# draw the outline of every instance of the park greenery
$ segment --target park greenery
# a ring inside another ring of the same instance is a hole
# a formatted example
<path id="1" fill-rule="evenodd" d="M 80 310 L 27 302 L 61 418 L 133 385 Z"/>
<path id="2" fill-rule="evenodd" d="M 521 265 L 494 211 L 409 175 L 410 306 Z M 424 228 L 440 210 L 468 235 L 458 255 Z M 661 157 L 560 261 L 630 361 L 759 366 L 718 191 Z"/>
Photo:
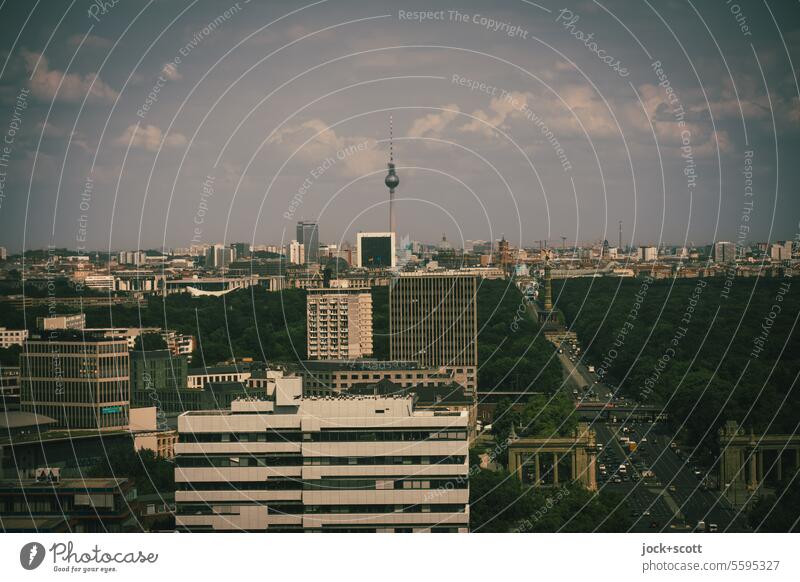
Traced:
<path id="1" fill-rule="evenodd" d="M 631 526 L 619 496 L 607 492 L 594 493 L 575 485 L 559 488 L 533 488 L 522 485 L 518 480 L 506 472 L 480 469 L 470 476 L 470 528 L 472 532 L 498 533 L 513 532 L 624 532 Z"/>
<path id="2" fill-rule="evenodd" d="M 618 393 L 642 403 L 663 406 L 674 425 L 688 442 L 715 459 L 718 451 L 717 432 L 726 420 L 734 420 L 744 427 L 758 432 L 791 433 L 796 430 L 800 393 L 795 386 L 800 367 L 797 320 L 800 309 L 800 288 L 792 286 L 789 279 L 735 279 L 728 292 L 723 278 L 702 280 L 682 279 L 649 282 L 638 279 L 597 278 L 554 282 L 554 295 L 570 326 L 578 334 L 585 351 L 584 360 L 596 366 L 607 382 L 618 387 Z"/>

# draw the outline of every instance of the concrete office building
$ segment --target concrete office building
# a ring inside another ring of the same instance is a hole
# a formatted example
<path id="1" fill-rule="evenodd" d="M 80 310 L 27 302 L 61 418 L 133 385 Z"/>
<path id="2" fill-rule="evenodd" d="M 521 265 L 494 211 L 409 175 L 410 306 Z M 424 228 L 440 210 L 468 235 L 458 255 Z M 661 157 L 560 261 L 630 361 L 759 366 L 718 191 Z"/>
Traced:
<path id="1" fill-rule="evenodd" d="M 176 527 L 177 531 L 218 532 L 468 532 L 469 516 L 467 414 L 415 410 L 412 397 L 369 397 L 306 399 L 300 398 L 300 378 L 283 378 L 275 382 L 269 400 L 241 400 L 233 402 L 230 411 L 209 413 L 187 412 L 178 418 L 179 442 L 176 446 Z"/>
<path id="2" fill-rule="evenodd" d="M 8 329 L 4 327 L 0 327 L 0 349 L 6 349 L 14 345 L 19 345 L 21 346 L 28 337 L 29 332 L 25 329 Z"/>
<path id="3" fill-rule="evenodd" d="M 372 296 L 370 292 L 342 289 L 324 289 L 309 289 L 307 297 L 307 358 L 312 359 L 355 359 L 373 355 L 372 307 Z"/>
<path id="4" fill-rule="evenodd" d="M 56 418 L 59 427 L 73 429 L 110 429 L 126 427 L 128 423 L 130 395 L 129 356 L 127 341 L 123 338 L 94 337 L 79 331 L 65 330 L 49 332 L 44 338 L 32 338 L 25 342 L 20 358 L 21 410 Z"/>
<path id="5" fill-rule="evenodd" d="M 448 386 L 454 383 L 466 386 L 468 379 L 466 373 L 456 374 L 455 369 L 442 367 L 424 367 L 413 361 L 380 361 L 363 359 L 365 360 L 353 360 L 303 361 L 298 369 L 298 373 L 303 379 L 303 392 L 305 396 L 317 396 L 336 395 L 349 392 L 355 387 L 367 383 L 376 383 L 382 381 L 389 381 L 403 388 L 423 387 L 428 388 Z"/>
<path id="6" fill-rule="evenodd" d="M 319 229 L 316 222 L 306 221 L 299 221 L 296 227 L 296 241 L 304 246 L 305 258 L 305 263 L 319 263 Z"/>
<path id="7" fill-rule="evenodd" d="M 425 367 L 434 368 L 444 367 L 454 370 L 457 375 L 466 377 L 465 387 L 469 395 L 475 395 L 477 388 L 477 311 L 476 300 L 478 279 L 475 275 L 462 273 L 457 270 L 431 273 L 413 272 L 399 274 L 390 287 L 389 303 L 390 309 L 389 347 L 391 360 L 412 360 Z"/>
<path id="8" fill-rule="evenodd" d="M 395 232 L 359 232 L 357 235 L 357 266 L 360 268 L 394 268 L 396 265 L 395 246 Z"/>

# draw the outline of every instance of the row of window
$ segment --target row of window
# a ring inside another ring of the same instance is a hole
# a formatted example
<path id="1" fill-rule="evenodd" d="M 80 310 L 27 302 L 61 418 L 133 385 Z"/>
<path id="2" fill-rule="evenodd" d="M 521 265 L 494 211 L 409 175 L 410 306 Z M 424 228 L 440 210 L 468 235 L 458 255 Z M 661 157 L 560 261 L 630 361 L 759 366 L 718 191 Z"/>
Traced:
<path id="1" fill-rule="evenodd" d="M 313 514 L 317 515 L 344 514 L 380 514 L 403 513 L 465 513 L 465 506 L 461 504 L 424 504 L 402 505 L 369 504 L 355 505 L 305 505 L 301 503 L 285 503 L 275 504 L 271 503 L 265 507 L 270 515 L 294 515 Z M 266 506 L 257 502 L 244 504 L 239 501 L 228 503 L 178 503 L 176 509 L 177 515 L 239 515 L 242 507 L 258 506 Z"/>
<path id="2" fill-rule="evenodd" d="M 264 432 L 242 433 L 181 433 L 180 442 L 191 443 L 248 442 L 388 442 L 442 440 L 465 440 L 467 436 L 466 430 L 451 430 L 445 430 L 359 431 L 325 430 L 318 432 L 304 433 L 300 431 L 280 431 L 268 430 Z"/>
<path id="3" fill-rule="evenodd" d="M 298 479 L 271 479 L 264 481 L 251 481 L 237 482 L 227 481 L 205 482 L 176 482 L 176 491 L 280 491 L 319 490 L 328 491 L 351 490 L 397 490 L 420 489 L 467 489 L 467 479 L 401 479 L 385 478 L 383 479 L 327 479 L 308 481 L 302 481 Z"/>
<path id="4" fill-rule="evenodd" d="M 176 466 L 181 467 L 248 467 L 309 466 L 370 465 L 424 465 L 447 464 L 463 464 L 466 457 L 462 455 L 442 456 L 385 456 L 363 457 L 303 457 L 299 455 L 232 456 L 186 455 L 179 455 L 176 460 Z"/>

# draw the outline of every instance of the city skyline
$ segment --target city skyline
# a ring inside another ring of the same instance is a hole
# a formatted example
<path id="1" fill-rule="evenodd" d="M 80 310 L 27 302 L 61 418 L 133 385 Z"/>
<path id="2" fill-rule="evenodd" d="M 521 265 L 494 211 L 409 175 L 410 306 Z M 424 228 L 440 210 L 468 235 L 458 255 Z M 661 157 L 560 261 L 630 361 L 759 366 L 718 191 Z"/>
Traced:
<path id="1" fill-rule="evenodd" d="M 741 223 L 745 172 L 750 172 L 757 199 L 749 225 L 752 241 L 796 238 L 800 176 L 791 161 L 798 151 L 799 90 L 787 58 L 800 40 L 797 14 L 780 5 L 748 14 L 748 34 L 737 28 L 735 15 L 722 11 L 731 26 L 718 26 L 698 7 L 701 19 L 684 19 L 690 8 L 582 4 L 565 12 L 554 6 L 463 4 L 420 21 L 418 7 L 377 3 L 366 9 L 351 2 L 319 3 L 292 15 L 291 4 L 242 2 L 220 7 L 201 5 L 186 13 L 175 6 L 153 5 L 151 17 L 176 22 L 169 35 L 152 39 L 132 7 L 120 2 L 98 21 L 71 12 L 49 38 L 25 28 L 13 48 L 18 57 L 5 62 L 1 98 L 14 139 L 3 161 L 4 178 L 0 214 L 1 244 L 16 251 L 53 245 L 89 249 L 189 246 L 193 242 L 272 240 L 289 243 L 297 220 L 317 221 L 327 241 L 355 240 L 356 231 L 385 231 L 388 199 L 383 181 L 389 156 L 387 122 L 393 116 L 395 164 L 402 181 L 396 193 L 397 238 L 435 241 L 445 232 L 449 240 L 506 238 L 516 245 L 532 245 L 537 239 L 614 240 L 618 220 L 624 220 L 625 244 L 733 240 Z M 588 33 L 623 65 L 610 72 L 577 38 Z M 692 158 L 687 166 L 675 108 L 685 112 Z M 6 39 L 25 13 L 9 6 L 2 27 Z M 655 25 L 661 19 L 682 22 L 681 34 Z M 296 101 L 293 97 L 313 85 L 319 98 Z M 720 50 L 698 38 L 708 25 Z M 773 18 L 783 25 L 782 36 L 768 34 Z M 309 57 L 321 53 L 331 55 L 325 67 Z M 37 13 L 44 30 L 55 14 Z M 277 70 L 267 82 L 262 72 Z"/>

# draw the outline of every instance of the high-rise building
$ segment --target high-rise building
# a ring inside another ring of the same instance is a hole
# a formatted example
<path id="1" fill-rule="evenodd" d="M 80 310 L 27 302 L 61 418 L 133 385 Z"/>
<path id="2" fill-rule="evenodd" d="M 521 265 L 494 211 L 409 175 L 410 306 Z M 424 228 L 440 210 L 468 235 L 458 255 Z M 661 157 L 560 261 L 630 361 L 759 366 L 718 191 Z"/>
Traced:
<path id="1" fill-rule="evenodd" d="M 307 296 L 307 353 L 309 359 L 355 359 L 372 355 L 373 349 L 372 316 L 372 296 L 370 292 L 342 289 L 309 289 Z"/>
<path id="2" fill-rule="evenodd" d="M 289 246 L 289 262 L 293 264 L 301 264 L 301 265 L 306 263 L 305 254 L 305 245 L 301 243 L 296 240 L 292 240 Z"/>
<path id="3" fill-rule="evenodd" d="M 414 408 L 414 397 L 354 397 L 300 398 L 300 378 L 279 378 L 272 389 L 273 398 L 264 400 L 244 399 L 232 402 L 230 411 L 196 413 L 190 411 L 178 417 L 179 442 L 176 446 L 176 529 L 180 531 L 225 532 L 468 532 L 469 523 L 468 452 L 468 415 L 465 411 L 443 414 Z"/>
<path id="4" fill-rule="evenodd" d="M 395 251 L 395 234 L 391 232 L 359 232 L 357 235 L 357 266 L 360 268 L 392 268 L 396 266 Z"/>
<path id="5" fill-rule="evenodd" d="M 713 260 L 717 263 L 731 263 L 736 261 L 736 248 L 734 242 L 718 241 L 713 245 Z"/>
<path id="6" fill-rule="evenodd" d="M 475 395 L 477 387 L 477 276 L 456 271 L 444 271 L 434 273 L 412 272 L 399 274 L 390 285 L 390 324 L 389 333 L 390 359 L 395 360 L 414 360 L 424 366 L 455 368 L 457 374 L 466 374 L 465 387 L 469 395 Z"/>
<path id="7" fill-rule="evenodd" d="M 792 240 L 786 241 L 779 241 L 771 244 L 769 248 L 770 250 L 770 257 L 772 261 L 776 261 L 778 262 L 791 260 L 792 256 Z"/>
<path id="8" fill-rule="evenodd" d="M 641 246 L 639 249 L 639 253 L 638 258 L 640 262 L 647 262 L 656 261 L 658 258 L 658 251 L 657 247 L 653 246 Z"/>
<path id="9" fill-rule="evenodd" d="M 206 266 L 219 269 L 226 268 L 236 259 L 236 255 L 235 250 L 231 247 L 226 247 L 221 244 L 215 244 L 209 248 L 206 255 Z"/>
<path id="10" fill-rule="evenodd" d="M 296 232 L 296 238 L 298 242 L 304 245 L 305 251 L 305 263 L 319 263 L 319 246 L 318 223 L 309 221 L 301 221 L 297 223 Z"/>
<path id="11" fill-rule="evenodd" d="M 126 427 L 128 423 L 130 396 L 129 360 L 128 344 L 126 338 L 107 338 L 73 330 L 63 330 L 49 332 L 45 337 L 28 339 L 25 343 L 20 358 L 21 410 L 51 417 L 58 421 L 58 426 L 71 429 L 101 429 Z"/>

